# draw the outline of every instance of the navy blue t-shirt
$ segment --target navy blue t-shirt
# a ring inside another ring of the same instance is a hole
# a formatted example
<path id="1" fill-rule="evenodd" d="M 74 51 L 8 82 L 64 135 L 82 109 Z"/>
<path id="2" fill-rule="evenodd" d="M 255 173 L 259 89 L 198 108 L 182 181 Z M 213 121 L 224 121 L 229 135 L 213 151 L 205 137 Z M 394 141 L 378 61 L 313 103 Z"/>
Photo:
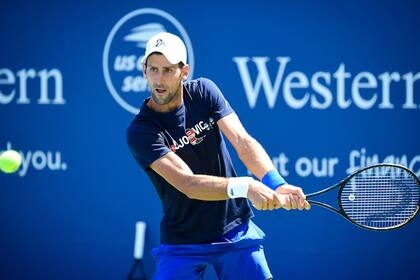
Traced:
<path id="1" fill-rule="evenodd" d="M 161 222 L 161 243 L 166 244 L 183 244 L 208 243 L 218 239 L 224 234 L 249 220 L 253 215 L 247 200 L 243 198 L 231 199 L 224 201 L 204 201 L 189 198 L 170 184 L 162 177 L 150 168 L 150 164 L 172 150 L 190 167 L 194 174 L 203 174 L 224 177 L 236 177 L 236 173 L 220 130 L 217 125 L 218 120 L 233 112 L 233 110 L 216 85 L 208 79 L 201 78 L 184 83 L 183 104 L 172 112 L 159 113 L 153 110 L 146 105 L 150 98 L 145 100 L 139 113 L 127 129 L 127 141 L 133 155 L 137 162 L 146 172 L 157 191 L 163 205 L 164 216 Z"/>

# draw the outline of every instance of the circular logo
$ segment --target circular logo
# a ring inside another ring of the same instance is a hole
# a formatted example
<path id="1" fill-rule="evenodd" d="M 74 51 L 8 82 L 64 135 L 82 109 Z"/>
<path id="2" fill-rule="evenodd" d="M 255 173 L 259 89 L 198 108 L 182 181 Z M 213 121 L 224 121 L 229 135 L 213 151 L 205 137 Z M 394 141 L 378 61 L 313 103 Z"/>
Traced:
<path id="1" fill-rule="evenodd" d="M 147 81 L 143 75 L 141 61 L 144 54 L 147 41 L 155 34 L 161 32 L 169 32 L 178 35 L 184 42 L 186 46 L 188 55 L 187 61 L 190 66 L 189 78 L 193 76 L 194 64 L 194 56 L 191 42 L 187 33 L 178 20 L 166 12 L 155 8 L 142 8 L 131 12 L 124 16 L 114 25 L 107 38 L 104 49 L 102 62 L 105 81 L 108 89 L 115 100 L 122 107 L 130 113 L 137 114 L 139 110 L 139 105 L 144 98 L 149 96 L 150 92 Z"/>

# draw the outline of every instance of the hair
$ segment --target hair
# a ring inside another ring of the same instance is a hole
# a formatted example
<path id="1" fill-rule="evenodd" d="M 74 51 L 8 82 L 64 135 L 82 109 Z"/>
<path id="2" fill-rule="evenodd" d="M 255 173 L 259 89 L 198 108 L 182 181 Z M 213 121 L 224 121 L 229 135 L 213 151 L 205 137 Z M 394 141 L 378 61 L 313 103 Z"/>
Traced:
<path id="1" fill-rule="evenodd" d="M 146 60 L 144 64 L 145 64 L 146 68 L 147 67 L 148 57 L 153 54 L 162 55 L 164 55 L 160 52 L 155 51 L 155 52 L 150 53 Z M 178 66 L 181 70 L 183 68 L 185 64 L 183 62 L 179 62 L 178 65 Z"/>

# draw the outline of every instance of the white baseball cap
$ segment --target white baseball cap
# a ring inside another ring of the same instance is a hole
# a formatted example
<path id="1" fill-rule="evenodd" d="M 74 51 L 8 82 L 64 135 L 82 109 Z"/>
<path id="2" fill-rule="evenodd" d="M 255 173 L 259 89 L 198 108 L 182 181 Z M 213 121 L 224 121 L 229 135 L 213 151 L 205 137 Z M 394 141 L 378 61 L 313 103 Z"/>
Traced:
<path id="1" fill-rule="evenodd" d="M 165 32 L 161 32 L 156 34 L 151 37 L 147 43 L 144 56 L 141 62 L 145 63 L 148 57 L 151 53 L 158 52 L 163 54 L 171 64 L 178 64 L 180 61 L 186 64 L 187 60 L 187 53 L 185 45 L 181 39 L 177 36 L 173 34 Z"/>

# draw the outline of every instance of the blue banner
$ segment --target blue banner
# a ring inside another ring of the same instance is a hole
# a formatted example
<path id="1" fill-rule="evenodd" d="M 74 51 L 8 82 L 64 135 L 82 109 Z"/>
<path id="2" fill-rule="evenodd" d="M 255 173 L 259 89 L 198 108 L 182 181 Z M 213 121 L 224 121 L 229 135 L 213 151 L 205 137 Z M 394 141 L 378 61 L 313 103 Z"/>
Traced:
<path id="1" fill-rule="evenodd" d="M 314 3 L 310 1 L 229 2 L 216 0 L 204 3 L 185 1 L 18 1 L 3 3 L 0 10 L 1 51 L 0 56 L 0 150 L 15 149 L 21 153 L 24 162 L 15 174 L 0 173 L 0 279 L 125 279 L 132 264 L 136 221 L 146 221 L 144 261 L 147 275 L 152 276 L 156 263 L 149 251 L 159 244 L 159 225 L 162 214 L 161 205 L 153 186 L 130 154 L 125 139 L 126 128 L 150 92 L 141 70 L 141 60 L 148 37 L 160 31 L 174 32 L 186 42 L 191 78 L 207 77 L 218 85 L 240 118 L 247 131 L 262 144 L 280 173 L 292 184 L 300 186 L 308 193 L 333 185 L 357 169 L 376 163 L 385 162 L 406 165 L 420 177 L 420 143 L 418 133 L 420 125 L 420 5 L 415 1 L 322 1 Z M 352 225 L 342 218 L 314 206 L 309 212 L 287 211 L 256 212 L 255 222 L 268 234 L 264 244 L 268 261 L 275 279 L 336 279 L 409 279 L 417 275 L 416 264 L 420 258 L 420 222 L 418 218 L 401 229 L 385 232 L 366 231 Z M 229 146 L 238 173 L 245 177 L 249 172 Z M 325 196 L 326 202 L 335 203 L 335 194 Z M 205 279 L 216 279 L 210 270 Z"/>

